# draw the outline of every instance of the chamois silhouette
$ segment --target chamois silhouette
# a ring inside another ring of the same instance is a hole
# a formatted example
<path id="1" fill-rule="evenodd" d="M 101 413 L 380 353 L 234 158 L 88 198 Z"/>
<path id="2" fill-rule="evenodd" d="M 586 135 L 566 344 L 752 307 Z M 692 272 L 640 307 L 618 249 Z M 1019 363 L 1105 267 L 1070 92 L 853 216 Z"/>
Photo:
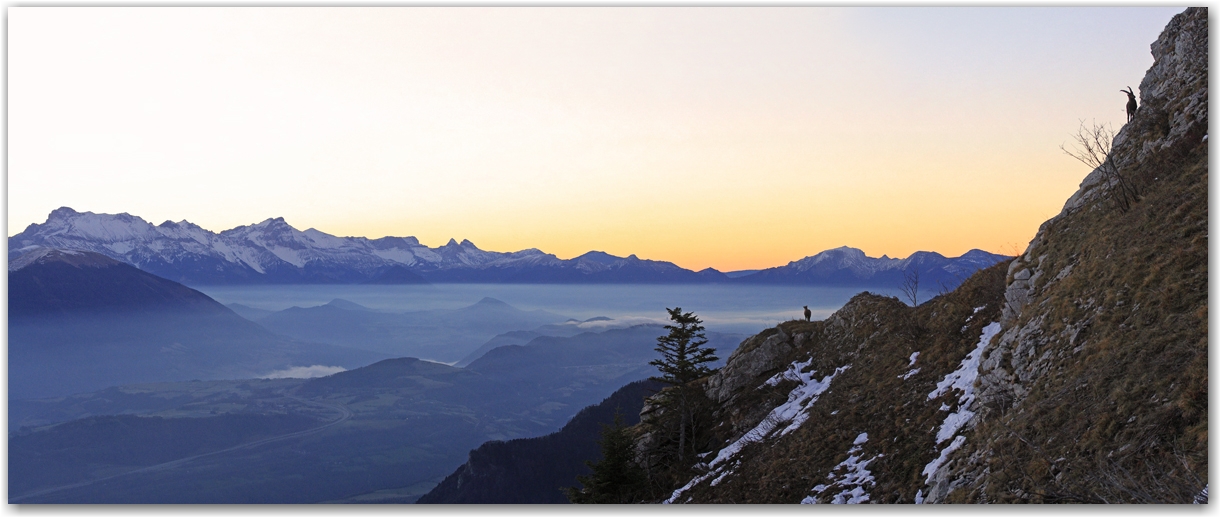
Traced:
<path id="1" fill-rule="evenodd" d="M 1129 85 L 1127 90 L 1119 90 L 1128 96 L 1128 101 L 1126 105 L 1127 118 L 1127 122 L 1130 122 L 1134 117 L 1138 107 L 1136 99 Z"/>
<path id="2" fill-rule="evenodd" d="M 810 321 L 811 317 L 811 312 L 807 305 L 805 306 L 804 307 L 804 316 L 806 321 Z"/>

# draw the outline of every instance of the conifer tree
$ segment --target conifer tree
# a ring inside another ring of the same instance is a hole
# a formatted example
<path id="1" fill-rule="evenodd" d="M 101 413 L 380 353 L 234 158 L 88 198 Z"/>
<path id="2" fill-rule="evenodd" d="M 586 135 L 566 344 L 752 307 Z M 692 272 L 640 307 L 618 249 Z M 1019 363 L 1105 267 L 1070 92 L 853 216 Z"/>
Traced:
<path id="1" fill-rule="evenodd" d="M 688 383 L 710 375 L 714 371 L 706 365 L 717 360 L 715 349 L 703 347 L 708 343 L 701 320 L 691 312 L 683 313 L 679 306 L 672 309 L 666 309 L 673 324 L 664 326 L 670 333 L 658 338 L 658 345 L 656 349 L 663 356 L 659 359 L 654 360 L 649 363 L 656 366 L 662 375 L 653 379 L 675 386 L 664 401 L 679 412 L 679 461 L 684 461 L 687 437 L 694 435 L 691 403 L 692 395 Z"/>
<path id="2" fill-rule="evenodd" d="M 627 427 L 623 425 L 621 413 L 616 412 L 614 422 L 611 426 L 603 425 L 599 444 L 602 450 L 602 460 L 598 462 L 585 462 L 592 470 L 591 476 L 579 476 L 575 479 L 584 486 L 579 490 L 571 488 L 564 489 L 570 501 L 577 504 L 624 504 L 638 501 L 646 484 L 646 476 L 644 471 L 634 460 L 634 441 Z"/>
<path id="3" fill-rule="evenodd" d="M 714 356 L 715 349 L 702 347 L 708 343 L 701 320 L 691 312 L 682 313 L 680 307 L 666 309 L 675 324 L 664 326 L 669 334 L 659 337 L 656 349 L 663 357 L 649 362 L 663 374 L 653 378 L 671 385 L 682 385 L 711 374 L 713 370 L 705 365 L 719 359 Z"/>

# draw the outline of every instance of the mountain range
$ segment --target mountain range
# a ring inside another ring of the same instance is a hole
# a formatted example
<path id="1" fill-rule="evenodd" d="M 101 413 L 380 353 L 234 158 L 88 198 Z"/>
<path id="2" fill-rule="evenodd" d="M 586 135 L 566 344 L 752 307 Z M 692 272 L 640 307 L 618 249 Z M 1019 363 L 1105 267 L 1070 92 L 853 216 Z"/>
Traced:
<path id="1" fill-rule="evenodd" d="M 710 268 L 695 272 L 669 262 L 617 256 L 595 250 L 567 260 L 534 248 L 508 253 L 481 250 L 469 240 L 453 241 L 432 249 L 412 237 L 338 237 L 313 229 L 297 230 L 280 217 L 215 233 L 183 220 L 155 225 L 130 214 L 96 214 L 63 207 L 53 211 L 43 224 L 32 224 L 9 240 L 9 262 L 41 248 L 92 251 L 186 285 L 283 284 L 552 283 L 710 283 L 719 282 L 884 287 L 896 287 L 907 270 L 917 270 L 928 286 L 953 287 L 974 271 L 1008 258 L 976 249 L 953 259 L 934 252 L 918 252 L 905 259 L 867 257 L 859 248 L 839 247 L 781 266 L 757 271 L 723 272 Z"/>

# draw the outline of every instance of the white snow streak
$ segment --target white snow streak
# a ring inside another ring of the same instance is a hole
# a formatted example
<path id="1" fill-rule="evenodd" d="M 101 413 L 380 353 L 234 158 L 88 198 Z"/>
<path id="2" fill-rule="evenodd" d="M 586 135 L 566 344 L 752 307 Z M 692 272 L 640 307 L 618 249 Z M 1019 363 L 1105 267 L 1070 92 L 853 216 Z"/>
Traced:
<path id="1" fill-rule="evenodd" d="M 937 444 L 941 443 L 954 435 L 975 413 L 967 409 L 975 398 L 973 385 L 978 375 L 978 368 L 981 361 L 981 355 L 991 340 L 1000 330 L 999 322 L 994 322 L 983 328 L 979 341 L 975 349 L 966 356 L 959 367 L 938 383 L 936 390 L 929 394 L 928 399 L 931 400 L 946 394 L 951 388 L 963 392 L 959 399 L 958 412 L 949 415 L 937 434 Z"/>
<path id="2" fill-rule="evenodd" d="M 953 436 L 975 415 L 968 408 L 975 399 L 974 383 L 977 378 L 982 355 L 989 343 L 999 332 L 1001 328 L 999 322 L 993 322 L 982 329 L 978 344 L 962 361 L 958 368 L 949 374 L 937 384 L 937 388 L 927 396 L 932 400 L 947 394 L 951 389 L 962 392 L 958 399 L 957 411 L 948 415 L 936 434 L 936 444 L 940 444 L 951 438 L 955 438 L 948 446 L 941 450 L 937 458 L 925 466 L 922 472 L 926 477 L 926 482 L 930 482 L 935 473 L 947 460 L 950 454 L 965 443 L 965 436 Z M 949 411 L 950 407 L 942 402 L 941 410 Z"/>
<path id="3" fill-rule="evenodd" d="M 301 256 L 300 250 L 277 246 L 269 245 L 264 245 L 265 248 L 277 257 L 284 261 L 289 263 L 298 268 L 303 268 L 307 260 Z"/>
<path id="4" fill-rule="evenodd" d="M 829 387 L 831 382 L 836 375 L 850 368 L 850 364 L 839 368 L 819 381 L 814 378 L 816 371 L 800 372 L 812 363 L 811 357 L 808 361 L 793 363 L 784 371 L 767 380 L 765 384 L 775 386 L 784 379 L 801 383 L 789 393 L 788 400 L 775 408 L 754 428 L 744 434 L 740 438 L 717 453 L 716 457 L 709 465 L 713 470 L 694 478 L 684 486 L 674 491 L 670 498 L 664 502 L 668 504 L 673 503 L 686 491 L 714 475 L 722 474 L 725 464 L 748 444 L 759 442 L 765 439 L 782 424 L 788 424 L 778 435 L 782 436 L 800 427 L 808 418 L 808 410 Z"/>
<path id="5" fill-rule="evenodd" d="M 862 460 L 862 445 L 868 441 L 868 433 L 862 433 L 854 440 L 852 448 L 848 451 L 849 457 L 833 468 L 828 476 L 833 482 L 829 485 L 816 485 L 811 491 L 816 494 L 820 494 L 833 487 L 840 487 L 842 491 L 834 495 L 831 504 L 859 504 L 869 501 L 870 495 L 864 490 L 865 485 L 876 485 L 875 479 L 867 468 L 868 464 L 884 455 L 880 454 L 866 460 Z M 818 504 L 817 495 L 810 495 L 802 500 L 801 504 Z M 836 478 L 836 472 L 843 470 L 842 474 Z"/>
<path id="6" fill-rule="evenodd" d="M 394 249 L 382 250 L 373 250 L 372 254 L 380 258 L 406 265 L 413 265 L 416 261 L 415 255 L 409 250 L 398 248 L 392 248 Z"/>
<path id="7" fill-rule="evenodd" d="M 949 455 L 963 445 L 966 439 L 965 436 L 956 436 L 950 445 L 943 449 L 937 459 L 926 465 L 922 472 L 926 477 L 926 483 L 929 483 L 936 472 L 947 460 Z"/>
<path id="8" fill-rule="evenodd" d="M 920 370 L 920 368 L 913 368 L 901 376 L 898 377 L 903 380 L 906 380 L 918 373 Z M 921 352 L 915 351 L 910 357 L 909 368 L 914 366 L 920 353 Z"/>

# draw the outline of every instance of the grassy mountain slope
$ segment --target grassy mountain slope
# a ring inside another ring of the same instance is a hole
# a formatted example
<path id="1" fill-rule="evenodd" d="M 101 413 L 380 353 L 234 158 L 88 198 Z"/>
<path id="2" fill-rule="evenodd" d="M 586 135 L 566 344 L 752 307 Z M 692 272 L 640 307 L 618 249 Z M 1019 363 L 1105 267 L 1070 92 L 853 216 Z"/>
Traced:
<path id="1" fill-rule="evenodd" d="M 1011 262 L 976 273 L 958 289 L 911 309 L 894 299 L 861 294 L 824 322 L 788 322 L 745 341 L 720 372 L 706 380 L 711 435 L 702 457 L 682 464 L 667 454 L 665 412 L 647 406 L 637 431 L 637 458 L 653 472 L 657 501 L 831 503 L 899 502 L 1191 502 L 1207 484 L 1207 9 L 1191 8 L 1174 18 L 1152 48 L 1155 62 L 1141 86 L 1141 110 L 1114 138 L 1112 154 L 1122 179 L 1094 170 L 1057 216 L 1044 224 L 1025 252 Z"/>
<path id="2" fill-rule="evenodd" d="M 862 452 L 874 477 L 871 500 L 877 502 L 913 502 L 923 468 L 938 456 L 934 432 L 945 419 L 942 403 L 958 409 L 952 398 L 927 396 L 974 350 L 984 329 L 998 318 L 1003 294 L 1005 262 L 975 274 L 957 290 L 912 308 L 894 298 L 861 293 L 824 322 L 787 322 L 747 340 L 730 358 L 727 366 L 709 380 L 707 391 L 713 408 L 710 447 L 701 459 L 679 470 L 669 484 L 674 488 L 690 485 L 676 494 L 662 490 L 658 498 L 675 502 L 724 503 L 753 503 L 798 502 L 811 495 L 811 489 L 831 478 L 863 433 L 868 433 Z M 666 433 L 662 417 L 653 416 L 646 408 L 640 427 L 641 455 L 652 472 L 666 472 L 671 465 L 656 435 Z M 811 397 L 817 386 L 829 384 L 829 389 Z"/>
<path id="3" fill-rule="evenodd" d="M 1115 203 L 1114 186 L 1101 182 L 1085 185 L 1059 216 L 1045 223 L 1025 253 L 1011 266 L 1004 330 L 981 369 L 978 437 L 963 447 L 959 462 L 936 483 L 947 501 L 1189 502 L 1207 481 L 1208 181 L 1207 117 L 1207 9 L 1191 9 L 1174 18 L 1152 49 L 1157 60 L 1140 87 L 1144 98 L 1138 114 L 1116 137 L 1112 154 L 1141 197 L 1124 211 Z"/>

